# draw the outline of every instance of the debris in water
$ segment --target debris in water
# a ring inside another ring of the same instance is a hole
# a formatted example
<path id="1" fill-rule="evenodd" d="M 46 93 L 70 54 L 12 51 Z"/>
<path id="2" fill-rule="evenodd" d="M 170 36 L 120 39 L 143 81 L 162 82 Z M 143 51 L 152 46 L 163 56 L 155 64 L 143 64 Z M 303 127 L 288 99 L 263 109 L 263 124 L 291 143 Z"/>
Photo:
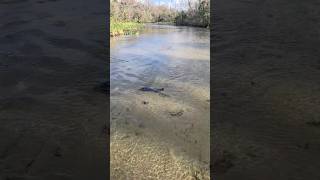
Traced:
<path id="1" fill-rule="evenodd" d="M 182 116 L 184 112 L 183 110 L 178 110 L 180 111 L 169 112 L 171 116 Z"/>
<path id="2" fill-rule="evenodd" d="M 143 87 L 139 89 L 140 91 L 153 92 L 157 93 L 161 91 L 164 91 L 164 88 L 160 88 L 156 89 L 158 88 L 147 87 Z"/>
<path id="3" fill-rule="evenodd" d="M 158 93 L 160 96 L 164 97 L 168 97 L 170 96 L 161 92 L 164 91 L 164 88 L 157 88 L 147 87 L 143 87 L 138 90 L 146 92 L 151 92 Z"/>

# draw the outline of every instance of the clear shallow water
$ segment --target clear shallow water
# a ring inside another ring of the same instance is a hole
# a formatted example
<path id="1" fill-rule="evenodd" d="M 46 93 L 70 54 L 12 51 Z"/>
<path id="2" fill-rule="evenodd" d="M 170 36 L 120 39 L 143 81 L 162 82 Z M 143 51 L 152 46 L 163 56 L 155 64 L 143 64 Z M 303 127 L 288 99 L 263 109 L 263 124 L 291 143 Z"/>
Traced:
<path id="1" fill-rule="evenodd" d="M 210 144 L 209 140 L 210 102 L 209 90 L 210 72 L 209 66 L 210 50 L 209 30 L 201 28 L 168 26 L 164 25 L 147 25 L 146 29 L 138 36 L 119 37 L 111 39 L 111 55 L 110 78 L 111 90 L 111 178 L 116 179 L 186 179 L 190 178 L 209 179 Z M 163 93 L 168 96 L 161 96 L 156 93 L 138 91 L 143 86 L 159 88 L 164 88 Z"/>

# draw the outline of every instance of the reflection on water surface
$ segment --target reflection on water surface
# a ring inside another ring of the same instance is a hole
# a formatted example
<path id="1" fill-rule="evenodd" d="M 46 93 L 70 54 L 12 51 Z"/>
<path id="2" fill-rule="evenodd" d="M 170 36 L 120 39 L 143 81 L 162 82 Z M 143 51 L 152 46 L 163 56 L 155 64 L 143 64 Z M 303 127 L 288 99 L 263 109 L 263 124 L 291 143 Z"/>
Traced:
<path id="1" fill-rule="evenodd" d="M 181 27 L 161 25 L 147 25 L 146 29 L 138 36 L 117 37 L 111 40 L 111 66 L 110 70 L 111 116 L 111 179 L 209 179 L 210 140 L 209 135 L 210 104 L 209 87 L 210 74 L 209 63 L 209 31 L 203 28 Z M 165 88 L 161 93 L 138 90 L 142 87 Z"/>

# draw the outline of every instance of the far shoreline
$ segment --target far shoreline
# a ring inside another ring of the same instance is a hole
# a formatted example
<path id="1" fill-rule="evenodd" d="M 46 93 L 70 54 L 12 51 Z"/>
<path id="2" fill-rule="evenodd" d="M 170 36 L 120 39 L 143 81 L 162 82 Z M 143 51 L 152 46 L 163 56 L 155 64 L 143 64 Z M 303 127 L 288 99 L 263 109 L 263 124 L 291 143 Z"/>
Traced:
<path id="1" fill-rule="evenodd" d="M 180 25 L 174 22 L 147 22 L 143 23 L 133 22 L 120 22 L 123 23 L 131 23 L 133 24 L 133 28 L 131 29 L 121 29 L 117 32 L 112 32 L 112 28 L 110 28 L 110 37 L 113 38 L 121 36 L 136 35 L 138 35 L 140 31 L 144 29 L 145 27 L 145 25 L 167 25 L 181 27 L 187 27 L 198 28 L 202 28 L 209 29 L 210 27 L 211 26 L 204 27 L 206 26 L 190 25 L 186 25 L 182 24 Z"/>

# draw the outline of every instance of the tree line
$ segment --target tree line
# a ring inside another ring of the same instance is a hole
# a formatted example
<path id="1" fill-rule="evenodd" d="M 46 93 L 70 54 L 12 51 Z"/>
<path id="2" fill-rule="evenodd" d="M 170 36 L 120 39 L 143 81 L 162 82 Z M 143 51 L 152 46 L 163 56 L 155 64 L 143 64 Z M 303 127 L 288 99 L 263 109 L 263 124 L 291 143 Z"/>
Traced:
<path id="1" fill-rule="evenodd" d="M 170 22 L 179 25 L 195 26 L 208 27 L 210 24 L 210 9 L 209 0 L 186 0 L 184 7 L 177 8 L 177 3 L 165 4 L 156 4 L 148 0 L 111 0 L 111 20 L 119 22 L 136 22 L 140 23 L 155 22 Z"/>

